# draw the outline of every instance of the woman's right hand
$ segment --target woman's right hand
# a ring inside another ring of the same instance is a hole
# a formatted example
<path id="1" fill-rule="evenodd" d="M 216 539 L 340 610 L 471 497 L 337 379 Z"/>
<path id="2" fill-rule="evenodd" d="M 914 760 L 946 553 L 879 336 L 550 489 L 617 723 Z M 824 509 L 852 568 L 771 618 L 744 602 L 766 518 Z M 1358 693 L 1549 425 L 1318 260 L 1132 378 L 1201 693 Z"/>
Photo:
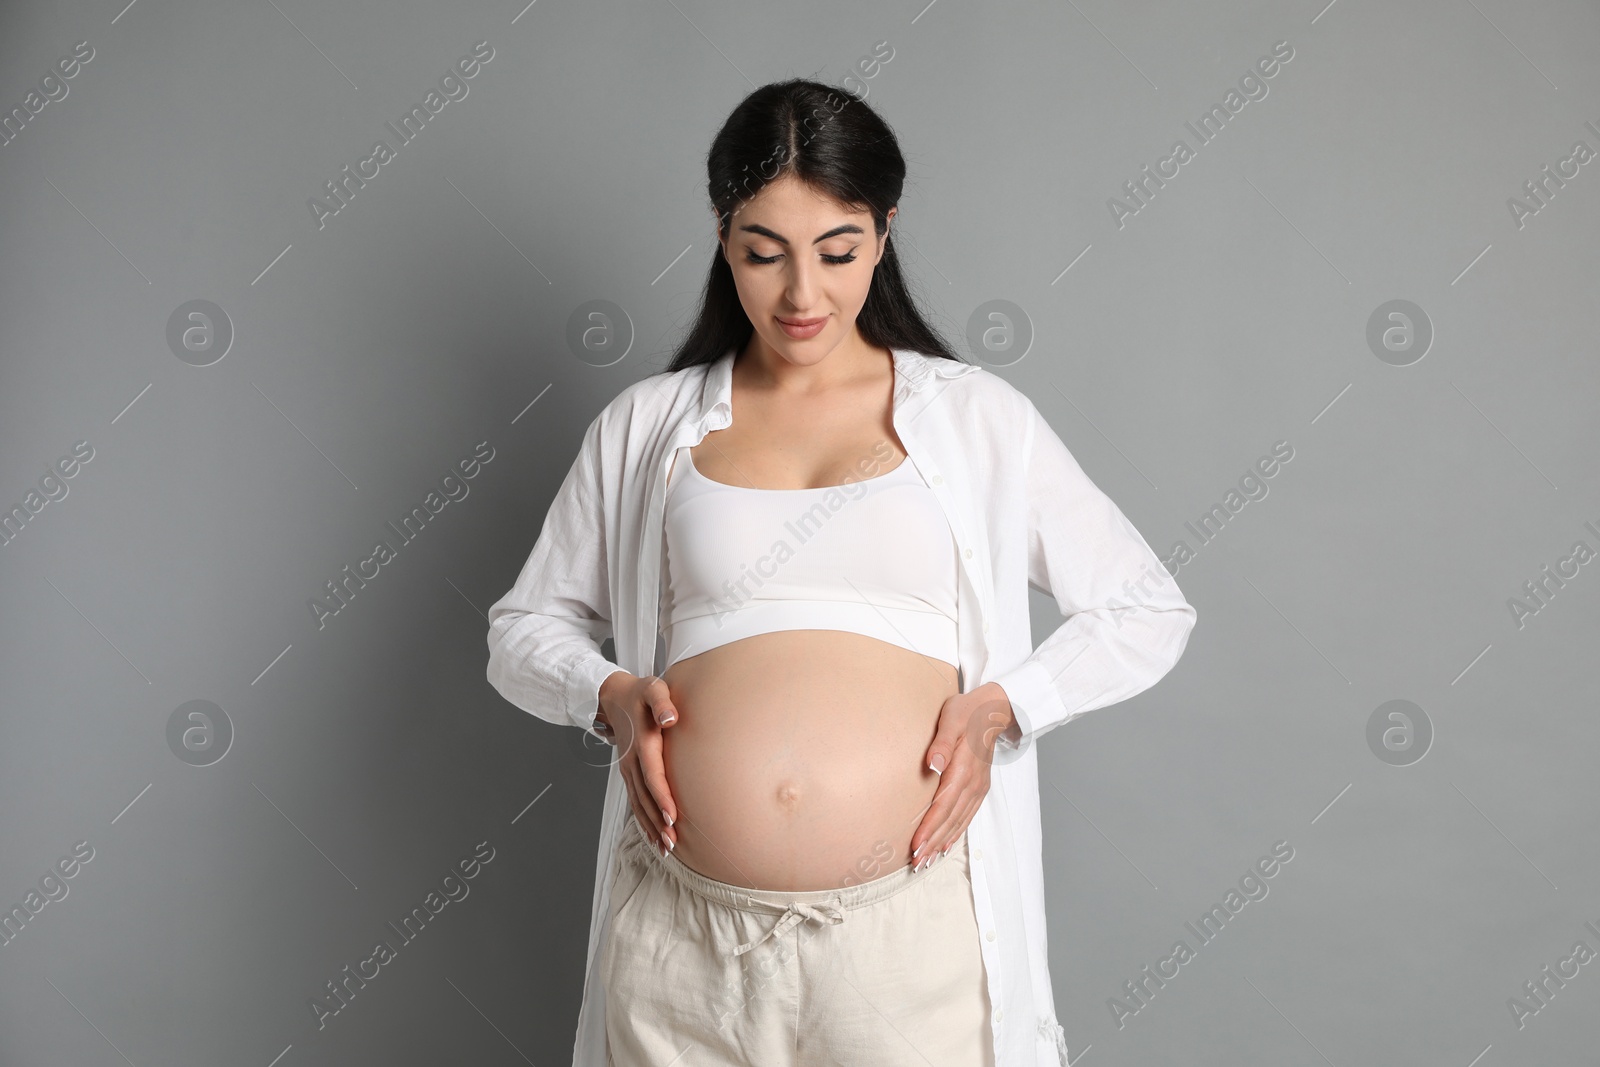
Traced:
<path id="1" fill-rule="evenodd" d="M 605 723 L 604 736 L 621 750 L 619 768 L 627 788 L 630 804 L 642 829 L 658 849 L 676 847 L 676 831 L 671 827 L 678 814 L 664 770 L 663 731 L 679 719 L 665 682 L 655 675 L 641 678 L 619 669 L 606 678 L 600 687 L 596 726 Z"/>

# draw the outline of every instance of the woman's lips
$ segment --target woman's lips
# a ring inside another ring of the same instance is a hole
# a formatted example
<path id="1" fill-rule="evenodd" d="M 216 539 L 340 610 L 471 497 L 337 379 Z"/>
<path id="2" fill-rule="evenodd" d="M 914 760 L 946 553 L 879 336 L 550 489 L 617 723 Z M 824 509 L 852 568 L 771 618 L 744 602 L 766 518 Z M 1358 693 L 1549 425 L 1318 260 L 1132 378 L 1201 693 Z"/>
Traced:
<path id="1" fill-rule="evenodd" d="M 817 335 L 827 322 L 827 316 L 809 319 L 787 319 L 776 317 L 781 327 L 788 336 L 795 339 L 806 339 Z"/>

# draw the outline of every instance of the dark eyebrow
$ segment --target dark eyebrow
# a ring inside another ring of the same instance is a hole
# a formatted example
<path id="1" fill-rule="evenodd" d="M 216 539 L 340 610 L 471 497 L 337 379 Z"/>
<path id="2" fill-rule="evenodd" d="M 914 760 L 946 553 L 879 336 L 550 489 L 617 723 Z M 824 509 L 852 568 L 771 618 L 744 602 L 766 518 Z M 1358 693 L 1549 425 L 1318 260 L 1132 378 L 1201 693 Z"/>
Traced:
<path id="1" fill-rule="evenodd" d="M 865 232 L 860 226 L 853 224 L 843 224 L 826 232 L 814 239 L 813 244 L 819 243 L 834 236 L 847 233 L 861 234 Z M 788 239 L 761 225 L 752 223 L 740 226 L 739 230 L 761 234 L 787 246 L 791 243 Z"/>

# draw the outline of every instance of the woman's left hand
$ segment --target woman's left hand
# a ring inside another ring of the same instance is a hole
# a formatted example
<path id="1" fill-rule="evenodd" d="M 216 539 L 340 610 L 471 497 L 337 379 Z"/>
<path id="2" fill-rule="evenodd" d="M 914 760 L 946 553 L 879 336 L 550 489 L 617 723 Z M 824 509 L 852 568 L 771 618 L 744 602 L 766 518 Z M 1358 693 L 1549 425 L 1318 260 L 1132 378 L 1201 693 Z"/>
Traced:
<path id="1" fill-rule="evenodd" d="M 946 850 L 963 834 L 989 790 L 994 747 L 1001 735 L 1015 720 L 1009 699 L 1000 685 L 990 681 L 966 693 L 955 694 L 944 703 L 937 724 L 935 738 L 927 751 L 925 765 L 941 776 L 934 797 L 910 843 L 913 863 L 920 869 Z"/>

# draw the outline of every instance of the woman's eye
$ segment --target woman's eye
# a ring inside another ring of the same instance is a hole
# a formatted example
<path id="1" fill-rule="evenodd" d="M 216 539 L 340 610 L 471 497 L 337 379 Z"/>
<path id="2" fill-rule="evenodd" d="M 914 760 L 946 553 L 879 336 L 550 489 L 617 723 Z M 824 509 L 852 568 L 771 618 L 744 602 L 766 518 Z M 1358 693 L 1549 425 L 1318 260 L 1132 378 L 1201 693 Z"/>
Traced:
<path id="1" fill-rule="evenodd" d="M 759 256 L 752 249 L 747 249 L 746 261 L 753 264 L 770 264 L 777 261 L 782 255 L 775 255 L 768 257 Z M 856 254 L 852 252 L 844 255 L 822 255 L 823 261 L 833 264 L 845 264 L 853 262 L 856 258 Z"/>

